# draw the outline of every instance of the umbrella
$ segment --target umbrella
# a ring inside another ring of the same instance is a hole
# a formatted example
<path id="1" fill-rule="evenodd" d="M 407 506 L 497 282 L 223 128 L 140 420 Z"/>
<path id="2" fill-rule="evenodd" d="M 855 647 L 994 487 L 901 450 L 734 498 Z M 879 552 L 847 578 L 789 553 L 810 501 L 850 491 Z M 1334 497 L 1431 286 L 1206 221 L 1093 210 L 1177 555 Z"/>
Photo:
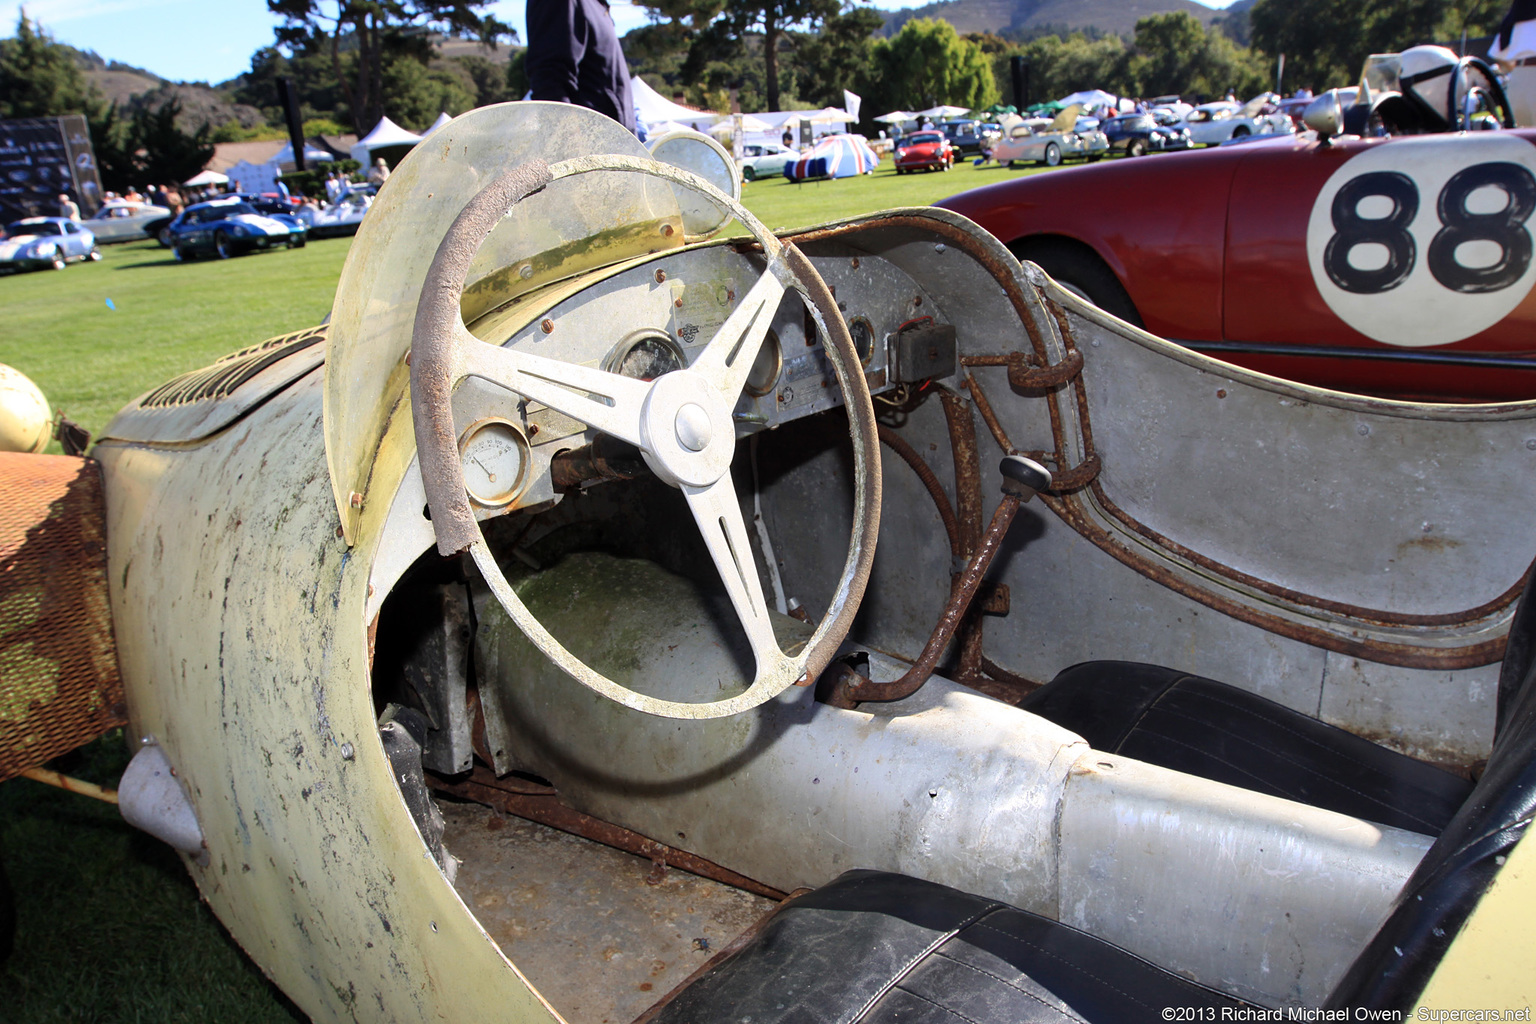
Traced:
<path id="1" fill-rule="evenodd" d="M 845 111 L 838 108 L 827 107 L 817 111 L 797 111 L 784 123 L 807 121 L 813 124 L 840 124 L 852 122 L 854 118 Z"/>
<path id="2" fill-rule="evenodd" d="M 1059 100 L 1059 104 L 1063 107 L 1075 104 L 1081 105 L 1085 110 L 1100 106 L 1114 106 L 1118 100 L 1116 96 L 1100 89 L 1092 89 L 1076 92 Z"/>
<path id="3" fill-rule="evenodd" d="M 896 124 L 911 120 L 915 120 L 917 115 L 911 112 L 902 110 L 898 110 L 873 118 L 873 120 L 877 122 L 892 124 Z"/>
<path id="4" fill-rule="evenodd" d="M 862 137 L 844 134 L 826 136 L 796 161 L 785 165 L 784 176 L 794 181 L 826 177 L 837 178 L 872 172 L 881 160 Z"/>
<path id="5" fill-rule="evenodd" d="M 742 114 L 742 132 L 763 133 L 771 132 L 775 125 L 749 114 Z M 721 139 L 729 139 L 733 131 L 732 116 L 728 116 L 722 118 L 708 129 L 708 134 Z"/>
<path id="6" fill-rule="evenodd" d="M 227 184 L 229 180 L 228 176 L 218 172 L 209 170 L 205 170 L 182 183 L 186 187 L 197 187 L 215 184 Z"/>
<path id="7" fill-rule="evenodd" d="M 925 110 L 917 112 L 917 116 L 926 116 L 941 119 L 953 118 L 967 113 L 970 108 L 942 104 Z"/>

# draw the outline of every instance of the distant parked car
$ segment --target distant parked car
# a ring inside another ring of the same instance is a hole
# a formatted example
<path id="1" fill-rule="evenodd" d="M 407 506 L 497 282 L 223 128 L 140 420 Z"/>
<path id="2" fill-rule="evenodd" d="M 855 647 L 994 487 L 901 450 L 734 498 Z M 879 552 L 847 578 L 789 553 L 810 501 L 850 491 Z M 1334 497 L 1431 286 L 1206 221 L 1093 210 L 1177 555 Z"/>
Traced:
<path id="1" fill-rule="evenodd" d="M 898 174 L 921 170 L 948 171 L 955 161 L 955 150 L 951 142 L 942 132 L 935 129 L 927 129 L 906 134 L 896 143 L 895 156 L 895 167 Z"/>
<path id="2" fill-rule="evenodd" d="M 97 244 L 107 244 L 157 236 L 174 218 L 173 212 L 168 208 L 148 203 L 123 200 L 111 200 L 102 205 L 95 215 L 81 223 L 95 236 Z"/>
<path id="3" fill-rule="evenodd" d="M 796 151 L 773 142 L 758 143 L 743 146 L 743 158 L 741 162 L 742 177 L 747 181 L 783 176 L 784 166 L 798 159 L 800 154 Z"/>
<path id="4" fill-rule="evenodd" d="M 62 270 L 71 261 L 95 261 L 101 258 L 94 235 L 80 224 L 66 218 L 50 217 L 34 217 L 20 220 L 7 225 L 5 238 L 0 241 L 0 270 L 12 272 L 43 269 Z"/>
<path id="5" fill-rule="evenodd" d="M 1149 153 L 1185 149 L 1191 147 L 1188 131 L 1179 125 L 1162 126 L 1151 114 L 1131 114 L 1108 119 L 1101 128 L 1109 142 L 1111 151 L 1132 157 L 1142 156 Z"/>
<path id="6" fill-rule="evenodd" d="M 1001 135 L 1000 126 L 984 124 L 973 119 L 944 122 L 936 126 L 938 130 L 942 131 L 957 153 L 963 155 L 980 153 L 984 148 L 989 148 L 990 140 Z"/>
<path id="7" fill-rule="evenodd" d="M 374 184 L 353 185 L 349 191 L 342 193 L 335 202 L 319 210 L 308 209 L 300 210 L 297 216 L 307 225 L 310 236 L 316 238 L 354 235 L 371 205 L 377 188 Z"/>
<path id="8" fill-rule="evenodd" d="M 1009 166 L 1022 162 L 1033 162 L 1049 166 L 1059 166 L 1065 159 L 1084 158 L 1090 161 L 1097 160 L 1109 151 L 1109 140 L 1101 130 L 1077 131 L 1080 108 L 1074 105 L 1064 109 L 1051 121 L 1037 128 L 1027 121 L 1015 122 L 1009 127 L 1007 136 L 997 141 L 992 150 L 992 159 Z"/>
<path id="9" fill-rule="evenodd" d="M 1290 134 L 1294 132 L 1292 121 L 1279 107 L 1280 98 L 1275 93 L 1262 93 L 1241 105 L 1226 100 L 1202 105 L 1189 112 L 1186 118 L 1191 142 L 1198 145 L 1218 145 L 1231 139 L 1264 134 Z"/>
<path id="10" fill-rule="evenodd" d="M 170 243 L 177 259 L 184 260 L 205 254 L 224 259 L 258 250 L 280 247 L 294 248 L 303 246 L 307 239 L 307 227 L 297 218 L 287 214 L 264 214 L 239 197 L 229 197 L 193 205 L 186 209 L 168 228 Z"/>

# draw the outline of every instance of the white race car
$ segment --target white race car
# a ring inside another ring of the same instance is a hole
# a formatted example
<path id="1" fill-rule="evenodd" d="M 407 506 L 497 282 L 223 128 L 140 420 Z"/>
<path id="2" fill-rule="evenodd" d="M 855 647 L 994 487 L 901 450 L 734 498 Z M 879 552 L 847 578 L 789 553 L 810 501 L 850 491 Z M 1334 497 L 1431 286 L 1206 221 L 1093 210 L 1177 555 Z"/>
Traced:
<path id="1" fill-rule="evenodd" d="M 1200 105 L 1185 117 L 1192 144 L 1199 145 L 1217 145 L 1233 139 L 1266 134 L 1292 134 L 1294 129 L 1291 119 L 1279 108 L 1280 96 L 1265 92 L 1240 105 L 1227 100 Z"/>
<path id="2" fill-rule="evenodd" d="M 357 185 L 340 196 L 337 201 L 319 210 L 301 210 L 297 215 L 309 226 L 309 236 L 317 238 L 355 234 L 365 214 L 373 202 L 376 186 L 371 185 Z"/>
<path id="3" fill-rule="evenodd" d="M 148 203 L 123 200 L 111 200 L 104 204 L 94 216 L 83 222 L 84 226 L 93 233 L 98 243 L 102 244 L 127 241 L 157 236 L 168 227 L 175 214 L 168 208 Z"/>
<path id="4" fill-rule="evenodd" d="M 1022 162 L 1033 162 L 1054 167 L 1067 159 L 1084 158 L 1093 162 L 1110 150 L 1108 137 L 1096 128 L 1080 131 L 1077 124 L 1081 110 L 1077 104 L 1064 109 L 1048 124 L 1038 129 L 1023 121 L 1004 122 L 1004 136 L 993 144 L 991 155 L 998 163 L 1009 165 Z"/>

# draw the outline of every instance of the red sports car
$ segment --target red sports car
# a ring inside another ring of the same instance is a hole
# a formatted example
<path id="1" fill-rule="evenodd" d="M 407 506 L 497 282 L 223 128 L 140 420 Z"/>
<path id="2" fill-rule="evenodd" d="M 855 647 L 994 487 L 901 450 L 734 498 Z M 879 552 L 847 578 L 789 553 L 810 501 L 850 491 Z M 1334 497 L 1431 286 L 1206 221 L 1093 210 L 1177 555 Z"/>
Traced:
<path id="1" fill-rule="evenodd" d="M 895 167 L 898 174 L 919 170 L 949 170 L 955 162 L 955 151 L 950 141 L 942 132 L 935 130 L 924 130 L 911 133 L 902 137 L 895 143 Z"/>
<path id="2" fill-rule="evenodd" d="M 1071 290 L 1148 331 L 1263 372 L 1339 390 L 1435 400 L 1497 401 L 1536 398 L 1536 265 L 1529 222 L 1536 207 L 1536 131 L 1517 130 L 1342 140 L 1322 143 L 1297 136 L 1180 154 L 1149 161 L 1120 161 L 1019 179 L 962 193 L 938 204 L 972 218 Z"/>

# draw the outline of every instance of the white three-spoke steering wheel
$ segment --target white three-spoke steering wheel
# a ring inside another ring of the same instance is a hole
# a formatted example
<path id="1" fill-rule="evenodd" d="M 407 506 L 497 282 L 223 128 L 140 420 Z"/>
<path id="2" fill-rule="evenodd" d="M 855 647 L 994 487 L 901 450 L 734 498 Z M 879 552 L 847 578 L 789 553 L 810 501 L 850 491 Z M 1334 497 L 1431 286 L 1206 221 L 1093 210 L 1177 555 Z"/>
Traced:
<path id="1" fill-rule="evenodd" d="M 468 549 L 500 604 L 536 646 L 574 679 L 624 706 L 664 717 L 702 719 L 740 713 L 820 674 L 846 635 L 867 583 L 880 521 L 879 454 L 872 403 L 858 356 L 832 294 L 811 264 L 792 244 L 782 243 L 738 203 L 695 175 L 653 160 L 623 155 L 580 157 L 549 166 L 538 160 L 508 171 L 474 197 L 449 228 L 427 273 L 414 326 L 411 361 L 412 411 L 421 469 L 439 550 L 444 556 Z M 757 673 L 749 688 L 735 697 L 708 703 L 675 702 L 643 695 L 602 676 L 564 648 L 525 607 L 494 560 L 467 499 L 451 407 L 452 390 L 468 376 L 480 377 L 638 447 L 657 476 L 682 490 L 753 650 Z M 460 299 L 470 262 L 494 226 L 518 201 L 559 179 L 598 171 L 646 173 L 703 193 L 738 218 L 762 247 L 768 267 L 691 365 L 648 382 L 483 342 L 469 333 L 461 320 Z M 733 412 L 786 286 L 799 291 L 828 339 L 826 349 L 843 393 L 854 452 L 854 516 L 848 556 L 832 602 L 808 644 L 797 655 L 786 654 L 777 643 L 729 468 L 737 446 Z"/>

